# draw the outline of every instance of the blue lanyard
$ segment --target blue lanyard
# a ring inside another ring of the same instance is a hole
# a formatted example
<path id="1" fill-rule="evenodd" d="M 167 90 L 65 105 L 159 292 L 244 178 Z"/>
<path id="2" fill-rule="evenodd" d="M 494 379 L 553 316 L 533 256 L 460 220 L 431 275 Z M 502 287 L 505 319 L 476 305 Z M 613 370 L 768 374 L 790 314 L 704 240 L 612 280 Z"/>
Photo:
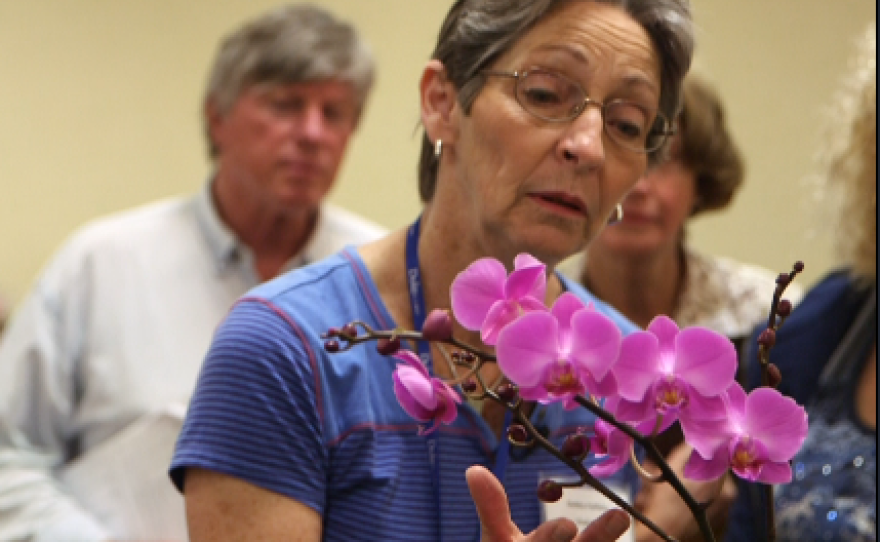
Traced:
<path id="1" fill-rule="evenodd" d="M 418 244 L 420 233 L 420 217 L 409 228 L 406 241 L 406 260 L 407 280 L 413 320 L 414 329 L 421 330 L 423 326 L 427 315 L 421 279 L 418 250 Z M 441 505 L 439 451 L 439 429 L 425 436 L 429 463 L 431 470 L 431 479 L 437 516 L 437 528 L 438 538 L 441 538 Z M 503 483 L 504 478 L 510 455 L 510 444 L 506 436 L 507 429 L 510 425 L 512 417 L 511 410 L 505 413 L 504 424 L 492 473 Z M 417 353 L 431 375 L 434 374 L 432 358 L 429 341 L 417 341 Z"/>

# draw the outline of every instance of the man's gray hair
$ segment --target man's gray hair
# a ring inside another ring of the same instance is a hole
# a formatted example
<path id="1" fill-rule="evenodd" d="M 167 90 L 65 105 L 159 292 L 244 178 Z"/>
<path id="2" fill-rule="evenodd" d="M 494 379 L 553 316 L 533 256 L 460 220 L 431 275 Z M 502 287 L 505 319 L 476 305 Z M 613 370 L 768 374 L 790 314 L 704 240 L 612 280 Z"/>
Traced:
<path id="1" fill-rule="evenodd" d="M 272 10 L 247 23 L 226 37 L 221 43 L 211 69 L 204 99 L 205 107 L 210 102 L 224 114 L 229 111 L 244 90 L 255 84 L 272 83 L 284 84 L 334 79 L 350 83 L 355 90 L 358 101 L 358 112 L 362 109 L 373 83 L 375 67 L 371 51 L 352 25 L 338 19 L 324 9 L 308 4 L 282 6 Z M 209 149 L 212 157 L 216 156 L 216 148 L 207 133 Z"/>
<path id="2" fill-rule="evenodd" d="M 466 114 L 486 82 L 481 73 L 543 19 L 573 0 L 456 0 L 444 20 L 432 58 L 443 62 L 448 79 L 458 88 L 458 100 Z M 680 108 L 682 81 L 690 66 L 694 47 L 694 35 L 688 0 L 588 0 L 618 6 L 642 26 L 650 37 L 661 62 L 661 90 L 659 109 L 667 119 L 674 120 Z M 424 135 L 418 168 L 420 197 L 424 203 L 433 197 L 437 174 L 433 145 Z M 649 159 L 653 164 L 662 158 L 666 149 L 665 145 L 649 154 Z"/>

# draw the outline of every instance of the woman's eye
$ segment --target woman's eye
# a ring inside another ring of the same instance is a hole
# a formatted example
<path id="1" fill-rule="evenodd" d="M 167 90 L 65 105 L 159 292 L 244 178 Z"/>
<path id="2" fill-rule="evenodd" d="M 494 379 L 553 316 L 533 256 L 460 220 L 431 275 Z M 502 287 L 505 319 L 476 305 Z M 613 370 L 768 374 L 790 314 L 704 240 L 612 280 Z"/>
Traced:
<path id="1" fill-rule="evenodd" d="M 524 93 L 525 98 L 531 103 L 536 105 L 557 104 L 561 102 L 561 98 L 559 94 L 548 88 L 533 87 L 525 90 Z"/>
<path id="2" fill-rule="evenodd" d="M 614 131 L 615 134 L 624 139 L 634 141 L 639 140 L 643 137 L 644 131 L 640 125 L 624 120 L 618 119 L 616 120 L 612 120 L 607 123 L 609 128 Z"/>

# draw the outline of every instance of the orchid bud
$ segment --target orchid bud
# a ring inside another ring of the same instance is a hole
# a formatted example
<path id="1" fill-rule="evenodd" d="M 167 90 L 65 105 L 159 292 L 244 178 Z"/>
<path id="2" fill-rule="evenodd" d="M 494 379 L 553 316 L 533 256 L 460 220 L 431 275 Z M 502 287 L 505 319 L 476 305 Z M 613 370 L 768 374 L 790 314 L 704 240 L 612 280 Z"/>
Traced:
<path id="1" fill-rule="evenodd" d="M 329 339 L 324 344 L 324 348 L 326 352 L 331 353 L 335 353 L 340 351 L 340 342 L 334 339 Z"/>
<path id="2" fill-rule="evenodd" d="M 805 267 L 803 262 L 801 261 L 797 261 L 794 265 L 793 267 L 794 271 L 798 273 L 803 272 L 804 268 Z"/>
<path id="3" fill-rule="evenodd" d="M 581 460 L 589 453 L 590 447 L 589 439 L 584 434 L 572 434 L 567 437 L 563 443 L 561 450 L 562 454 L 572 459 Z"/>
<path id="4" fill-rule="evenodd" d="M 546 503 L 555 502 L 562 498 L 563 488 L 556 482 L 552 480 L 543 480 L 539 486 L 537 492 L 539 500 Z"/>
<path id="5" fill-rule="evenodd" d="M 473 393 L 477 390 L 477 382 L 473 379 L 469 379 L 461 384 L 463 391 L 468 394 Z"/>
<path id="6" fill-rule="evenodd" d="M 786 299 L 782 299 L 778 304 L 777 308 L 777 312 L 779 316 L 784 318 L 788 317 L 791 313 L 792 309 L 792 303 Z"/>
<path id="7" fill-rule="evenodd" d="M 523 444 L 527 442 L 528 438 L 528 434 L 524 426 L 520 424 L 511 424 L 507 432 L 507 436 L 510 441 L 516 444 Z"/>
<path id="8" fill-rule="evenodd" d="M 348 337 L 357 337 L 358 333 L 357 328 L 354 324 L 349 323 L 344 326 L 341 331 L 341 335 Z"/>
<path id="9" fill-rule="evenodd" d="M 776 339 L 776 334 L 774 330 L 769 328 L 762 331 L 757 340 L 758 344 L 769 348 L 775 345 Z"/>
<path id="10" fill-rule="evenodd" d="M 767 365 L 768 378 L 768 382 L 769 386 L 773 388 L 777 388 L 781 382 L 782 377 L 781 372 L 775 364 L 771 363 Z"/>
<path id="11" fill-rule="evenodd" d="M 326 338 L 338 336 L 339 334 L 339 329 L 334 327 L 330 327 L 323 335 L 322 333 L 322 338 Z"/>
<path id="12" fill-rule="evenodd" d="M 425 340 L 432 341 L 447 341 L 452 338 L 453 326 L 452 320 L 449 311 L 441 309 L 434 309 L 428 315 L 422 328 L 422 335 Z"/>
<path id="13" fill-rule="evenodd" d="M 401 340 L 397 337 L 393 337 L 391 338 L 381 338 L 377 341 L 376 348 L 379 353 L 383 355 L 392 355 L 398 351 L 401 346 Z"/>
<path id="14" fill-rule="evenodd" d="M 505 383 L 500 385 L 496 390 L 498 397 L 503 401 L 507 403 L 513 402 L 517 397 L 517 390 L 515 386 L 509 383 Z"/>
<path id="15" fill-rule="evenodd" d="M 789 275 L 786 273 L 780 273 L 776 279 L 776 283 L 783 286 L 787 285 L 790 281 Z"/>

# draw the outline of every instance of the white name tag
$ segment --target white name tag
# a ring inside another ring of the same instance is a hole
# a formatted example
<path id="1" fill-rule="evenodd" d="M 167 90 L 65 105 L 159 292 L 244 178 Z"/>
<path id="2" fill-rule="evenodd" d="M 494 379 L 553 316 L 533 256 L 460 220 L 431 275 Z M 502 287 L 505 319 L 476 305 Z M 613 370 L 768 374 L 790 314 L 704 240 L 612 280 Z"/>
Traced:
<path id="1" fill-rule="evenodd" d="M 618 508 L 615 504 L 599 492 L 588 486 L 574 487 L 566 487 L 560 500 L 553 503 L 542 503 L 543 522 L 563 517 L 575 522 L 579 530 L 582 530 L 606 511 L 613 508 Z M 606 486 L 628 503 L 632 503 L 632 498 L 629 488 L 620 483 L 606 482 Z M 633 521 L 631 518 L 631 527 L 617 540 L 625 542 L 635 542 L 635 534 L 633 526 Z M 560 478 L 552 478 L 558 481 L 564 481 Z"/>

